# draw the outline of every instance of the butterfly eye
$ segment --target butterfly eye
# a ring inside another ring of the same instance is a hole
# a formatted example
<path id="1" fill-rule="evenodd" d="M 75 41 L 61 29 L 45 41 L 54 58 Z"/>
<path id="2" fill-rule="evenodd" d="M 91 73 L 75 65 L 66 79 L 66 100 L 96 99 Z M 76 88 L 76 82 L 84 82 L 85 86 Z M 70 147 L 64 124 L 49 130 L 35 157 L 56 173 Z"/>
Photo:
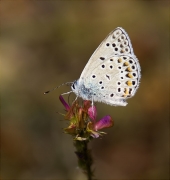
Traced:
<path id="1" fill-rule="evenodd" d="M 73 84 L 72 83 L 72 88 L 75 89 L 75 85 Z"/>

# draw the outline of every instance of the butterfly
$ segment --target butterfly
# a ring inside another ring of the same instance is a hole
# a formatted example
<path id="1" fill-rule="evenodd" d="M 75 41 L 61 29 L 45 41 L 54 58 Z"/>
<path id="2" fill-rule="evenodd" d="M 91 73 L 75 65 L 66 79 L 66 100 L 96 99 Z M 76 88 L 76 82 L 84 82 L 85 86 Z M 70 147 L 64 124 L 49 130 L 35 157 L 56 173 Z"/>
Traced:
<path id="1" fill-rule="evenodd" d="M 139 62 L 134 53 L 129 36 L 123 28 L 118 27 L 114 30 L 105 38 L 92 55 L 89 60 L 81 74 L 79 79 L 73 82 L 71 86 L 72 92 L 74 92 L 78 98 L 79 97 L 85 100 L 89 100 L 93 102 L 102 102 L 114 106 L 126 106 L 127 104 L 126 100 L 134 96 L 139 86 L 139 82 L 141 77 L 141 70 Z"/>

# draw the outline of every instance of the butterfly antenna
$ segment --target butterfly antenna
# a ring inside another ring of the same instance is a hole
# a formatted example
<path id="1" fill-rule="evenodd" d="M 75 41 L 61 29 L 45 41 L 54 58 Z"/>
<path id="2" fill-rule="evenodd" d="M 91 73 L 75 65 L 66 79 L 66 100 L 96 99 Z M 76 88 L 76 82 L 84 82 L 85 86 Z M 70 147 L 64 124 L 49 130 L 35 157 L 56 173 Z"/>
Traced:
<path id="1" fill-rule="evenodd" d="M 62 86 L 65 85 L 71 86 L 73 83 L 74 82 L 68 82 L 64 83 L 48 91 L 44 92 L 44 96 L 45 95 L 55 90 L 56 89 L 57 89 Z"/>

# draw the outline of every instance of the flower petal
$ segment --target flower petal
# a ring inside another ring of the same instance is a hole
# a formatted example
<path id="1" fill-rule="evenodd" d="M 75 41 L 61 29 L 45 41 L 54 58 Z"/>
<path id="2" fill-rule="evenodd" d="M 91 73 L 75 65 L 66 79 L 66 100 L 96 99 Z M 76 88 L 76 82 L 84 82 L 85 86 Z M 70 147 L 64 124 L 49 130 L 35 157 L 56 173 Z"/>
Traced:
<path id="1" fill-rule="evenodd" d="M 76 125 L 72 124 L 68 127 L 66 128 L 64 128 L 64 132 L 70 134 L 75 135 L 76 133 Z"/>
<path id="2" fill-rule="evenodd" d="M 91 131 L 91 136 L 94 138 L 98 138 L 100 135 L 100 133 L 93 131 Z"/>
<path id="3" fill-rule="evenodd" d="M 87 109 L 91 106 L 91 101 L 87 100 L 84 100 L 83 105 L 84 105 L 84 109 L 88 108 Z"/>
<path id="4" fill-rule="evenodd" d="M 90 118 L 91 119 L 95 121 L 97 114 L 97 110 L 95 106 L 91 106 L 88 110 L 88 114 Z"/>
<path id="5" fill-rule="evenodd" d="M 71 110 L 70 109 L 70 106 L 69 106 L 61 95 L 60 94 L 59 98 L 61 102 L 64 106 L 67 111 Z"/>
<path id="6" fill-rule="evenodd" d="M 100 135 L 100 133 L 99 133 L 95 131 L 94 132 L 94 127 L 92 122 L 88 122 L 86 131 L 90 134 L 90 136 L 94 138 L 98 138 Z"/>
<path id="7" fill-rule="evenodd" d="M 82 141 L 86 141 L 88 139 L 83 137 L 77 136 L 73 139 L 75 140 Z"/>
<path id="8" fill-rule="evenodd" d="M 104 117 L 103 118 L 96 123 L 95 122 L 94 129 L 97 131 L 101 129 L 106 128 L 113 126 L 114 123 L 111 117 L 109 115 Z"/>

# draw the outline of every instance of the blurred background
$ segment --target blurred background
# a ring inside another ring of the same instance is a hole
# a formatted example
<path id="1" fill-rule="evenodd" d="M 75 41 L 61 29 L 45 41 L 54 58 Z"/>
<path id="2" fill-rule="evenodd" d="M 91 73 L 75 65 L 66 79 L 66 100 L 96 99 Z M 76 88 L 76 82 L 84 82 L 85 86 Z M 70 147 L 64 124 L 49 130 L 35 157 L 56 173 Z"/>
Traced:
<path id="1" fill-rule="evenodd" d="M 63 128 L 67 127 L 66 121 L 56 112 L 64 112 L 64 108 L 58 99 L 61 93 L 70 91 L 70 87 L 64 86 L 45 96 L 42 93 L 62 83 L 77 80 L 89 58 L 104 38 L 116 27 L 123 27 L 129 35 L 136 55 L 141 65 L 142 75 L 140 86 L 135 96 L 128 100 L 127 107 L 113 107 L 97 102 L 98 120 L 109 113 L 115 121 L 114 127 L 105 130 L 108 134 L 101 139 L 93 140 L 90 145 L 94 159 L 95 178 L 100 179 L 155 179 L 169 179 L 169 85 L 168 63 L 169 57 L 169 1 L 164 0 L 156 1 L 45 1 L 38 0 L 34 1 L 25 0 L 19 1 L 1 0 L 0 8 L 1 14 L 0 18 L 1 24 L 0 28 L 1 32 L 0 42 L 1 84 L 1 179 L 6 180 L 31 180 L 40 179 L 44 180 L 59 179 L 67 179 L 82 180 L 87 179 L 77 165 L 77 159 L 71 136 L 63 133 Z"/>

